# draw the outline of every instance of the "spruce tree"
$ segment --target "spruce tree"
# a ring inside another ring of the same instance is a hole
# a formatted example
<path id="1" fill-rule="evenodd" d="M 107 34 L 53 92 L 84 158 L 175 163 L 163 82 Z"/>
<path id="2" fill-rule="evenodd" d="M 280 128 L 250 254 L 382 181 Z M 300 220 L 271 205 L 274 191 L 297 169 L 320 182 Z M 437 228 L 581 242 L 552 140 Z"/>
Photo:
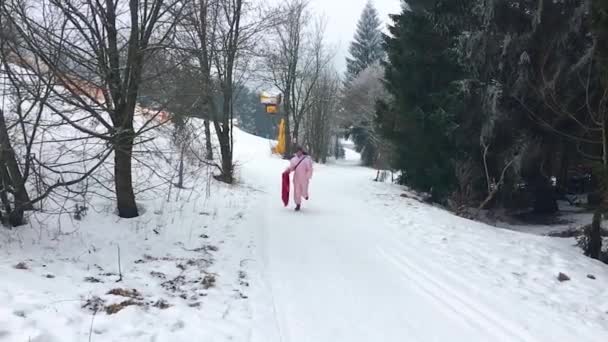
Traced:
<path id="1" fill-rule="evenodd" d="M 388 62 L 385 67 L 385 84 L 393 100 L 387 103 L 380 103 L 377 109 L 378 120 L 386 137 L 393 142 L 396 152 L 392 167 L 403 172 L 400 181 L 417 190 L 431 193 L 434 200 L 442 201 L 454 189 L 456 182 L 453 161 L 458 152 L 453 138 L 457 127 L 456 120 L 463 110 L 456 81 L 462 77 L 462 72 L 451 49 L 454 43 L 454 34 L 437 26 L 448 13 L 436 11 L 436 6 L 433 11 L 422 8 L 411 11 L 404 9 L 400 15 L 391 16 L 394 22 L 389 28 L 391 35 L 385 37 Z"/>
<path id="2" fill-rule="evenodd" d="M 382 46 L 382 42 L 381 23 L 378 17 L 378 13 L 370 0 L 366 5 L 359 20 L 354 38 L 349 48 L 349 52 L 351 56 L 346 58 L 347 64 L 347 81 L 357 76 L 361 71 L 378 62 L 382 59 L 384 54 Z"/>
<path id="3" fill-rule="evenodd" d="M 346 91 L 349 92 L 349 86 L 359 75 L 363 71 L 378 63 L 383 59 L 384 53 L 382 42 L 381 23 L 378 17 L 378 14 L 371 1 L 368 1 L 357 24 L 357 29 L 354 38 L 349 48 L 349 52 L 351 56 L 346 58 L 347 65 L 346 80 Z M 363 164 L 371 167 L 375 162 L 378 153 L 378 149 L 372 138 L 374 129 L 373 123 L 368 120 L 364 120 L 356 119 L 347 135 L 352 137 L 357 149 L 361 153 Z M 359 117 L 362 113 L 349 113 L 355 117 Z"/>

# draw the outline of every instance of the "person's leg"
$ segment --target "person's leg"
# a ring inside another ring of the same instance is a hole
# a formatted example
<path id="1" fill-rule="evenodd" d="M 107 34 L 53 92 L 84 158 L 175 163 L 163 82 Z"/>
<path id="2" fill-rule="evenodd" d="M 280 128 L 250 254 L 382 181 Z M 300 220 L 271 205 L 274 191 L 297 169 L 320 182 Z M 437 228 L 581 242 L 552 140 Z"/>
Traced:
<path id="1" fill-rule="evenodd" d="M 294 201 L 297 207 L 300 207 L 301 203 L 302 195 L 302 183 L 294 179 L 294 184 L 293 182 L 294 190 Z"/>
<path id="2" fill-rule="evenodd" d="M 309 198 L 309 190 L 308 192 L 309 184 L 309 180 L 304 180 L 302 186 L 302 197 L 304 197 L 307 201 Z"/>

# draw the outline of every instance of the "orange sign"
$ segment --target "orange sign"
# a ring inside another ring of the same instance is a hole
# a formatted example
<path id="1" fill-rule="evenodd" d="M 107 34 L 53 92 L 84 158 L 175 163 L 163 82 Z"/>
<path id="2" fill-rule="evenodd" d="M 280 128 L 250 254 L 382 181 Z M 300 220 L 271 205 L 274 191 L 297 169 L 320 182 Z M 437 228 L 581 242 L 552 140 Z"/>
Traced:
<path id="1" fill-rule="evenodd" d="M 266 113 L 271 114 L 276 114 L 278 111 L 278 106 L 274 104 L 268 104 L 264 107 L 266 108 Z"/>

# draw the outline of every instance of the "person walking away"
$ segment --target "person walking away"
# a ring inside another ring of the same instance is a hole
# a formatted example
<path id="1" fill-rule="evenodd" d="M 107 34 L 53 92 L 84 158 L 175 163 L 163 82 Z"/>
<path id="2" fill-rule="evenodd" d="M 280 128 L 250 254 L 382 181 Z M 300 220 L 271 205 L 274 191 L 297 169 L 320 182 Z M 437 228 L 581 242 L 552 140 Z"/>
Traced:
<path id="1" fill-rule="evenodd" d="M 294 191 L 294 200 L 296 204 L 295 210 L 300 211 L 303 198 L 307 200 L 309 199 L 309 194 L 308 190 L 310 179 L 312 178 L 313 168 L 313 163 L 310 157 L 302 147 L 297 147 L 295 156 L 290 161 L 290 165 L 285 171 L 285 173 L 294 173 L 293 179 Z"/>

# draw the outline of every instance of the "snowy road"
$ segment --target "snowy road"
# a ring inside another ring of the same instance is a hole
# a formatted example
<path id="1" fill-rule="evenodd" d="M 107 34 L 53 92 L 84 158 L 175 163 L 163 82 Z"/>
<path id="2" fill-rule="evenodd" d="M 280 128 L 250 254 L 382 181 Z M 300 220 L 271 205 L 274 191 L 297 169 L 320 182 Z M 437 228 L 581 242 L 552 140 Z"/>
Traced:
<path id="1" fill-rule="evenodd" d="M 387 232 L 381 221 L 371 215 L 369 207 L 361 199 L 361 189 L 357 186 L 361 173 L 345 172 L 340 168 L 323 168 L 318 170 L 311 191 L 311 200 L 302 213 L 295 213 L 277 206 L 278 193 L 266 203 L 263 248 L 265 253 L 263 261 L 268 270 L 280 333 L 280 341 L 324 342 L 347 341 L 438 341 L 454 341 L 455 337 L 463 341 L 534 341 L 526 333 L 503 322 L 494 320 L 479 307 L 471 306 L 470 300 L 452 292 L 416 266 L 411 254 L 406 252 Z"/>
<path id="2" fill-rule="evenodd" d="M 435 341 L 606 341 L 606 317 L 599 317 L 602 324 L 586 321 L 575 312 L 564 312 L 568 306 L 556 307 L 556 302 L 566 300 L 580 290 L 571 287 L 564 298 L 532 298 L 536 293 L 525 286 L 541 286 L 536 290 L 551 295 L 556 282 L 551 273 L 554 264 L 547 264 L 547 269 L 522 270 L 525 260 L 544 257 L 533 253 L 538 241 L 522 246 L 520 235 L 492 228 L 481 232 L 498 241 L 495 247 L 474 245 L 493 243 L 476 237 L 469 228 L 458 234 L 453 227 L 442 225 L 446 219 L 459 220 L 437 209 L 425 208 L 414 201 L 401 199 L 401 207 L 395 207 L 398 192 L 388 186 L 371 182 L 372 171 L 352 165 L 317 166 L 311 187 L 311 199 L 300 214 L 280 205 L 278 179 L 285 162 L 277 159 L 251 158 L 242 168 L 252 185 L 263 191 L 256 212 L 260 276 L 257 297 L 265 297 L 267 301 L 254 304 L 253 342 L 279 342 Z M 536 284 L 545 272 L 548 286 Z M 509 253 L 524 253 L 511 262 Z M 583 302 L 575 309 L 588 311 Z M 409 228 L 401 231 L 394 228 L 404 225 Z M 605 290 L 600 296 L 607 303 Z M 391 201 L 383 200 L 383 196 L 392 197 Z M 486 256 L 494 250 L 497 256 Z"/>

